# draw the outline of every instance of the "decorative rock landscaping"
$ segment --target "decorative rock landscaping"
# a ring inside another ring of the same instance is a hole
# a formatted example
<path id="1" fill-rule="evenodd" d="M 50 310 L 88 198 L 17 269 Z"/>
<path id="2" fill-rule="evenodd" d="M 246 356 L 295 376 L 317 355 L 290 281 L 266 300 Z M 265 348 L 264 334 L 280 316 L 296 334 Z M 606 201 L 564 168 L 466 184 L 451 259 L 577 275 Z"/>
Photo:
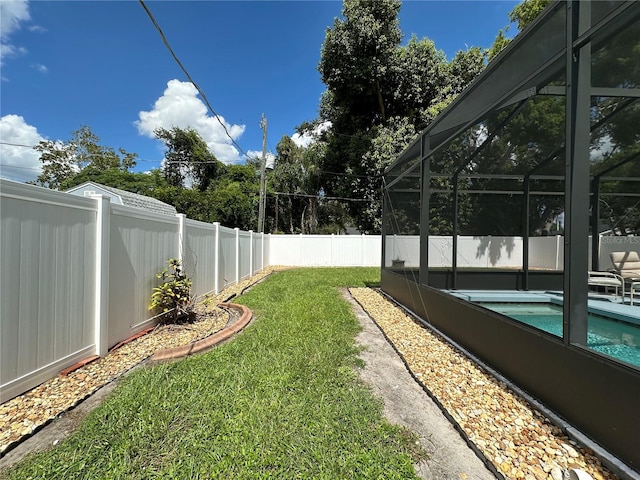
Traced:
<path id="1" fill-rule="evenodd" d="M 363 307 L 395 347 L 415 377 L 440 403 L 487 459 L 495 466 L 496 470 L 509 479 L 542 480 L 563 480 L 571 468 L 583 470 L 597 480 L 613 480 L 618 478 L 605 468 L 590 450 L 579 446 L 554 425 L 540 412 L 439 337 L 421 326 L 377 292 L 368 288 L 351 288 L 350 293 Z"/>

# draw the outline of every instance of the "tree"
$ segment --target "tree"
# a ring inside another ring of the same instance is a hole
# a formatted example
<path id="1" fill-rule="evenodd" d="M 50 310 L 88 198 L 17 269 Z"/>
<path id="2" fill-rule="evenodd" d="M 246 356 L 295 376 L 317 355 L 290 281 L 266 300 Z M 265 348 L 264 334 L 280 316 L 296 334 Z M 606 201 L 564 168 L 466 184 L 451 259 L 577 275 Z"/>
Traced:
<path id="1" fill-rule="evenodd" d="M 299 217 L 300 205 L 299 199 L 294 196 L 297 193 L 302 193 L 303 187 L 302 152 L 302 148 L 297 146 L 289 136 L 284 136 L 276 146 L 276 156 L 275 165 L 273 171 L 269 174 L 268 181 L 269 188 L 277 193 L 279 201 L 277 206 L 278 210 L 278 220 L 277 229 L 288 233 L 294 233 L 301 230 L 299 226 L 294 224 Z"/>
<path id="2" fill-rule="evenodd" d="M 510 13 L 509 16 L 510 21 L 516 23 L 518 30 L 522 31 L 530 24 L 534 21 L 537 16 L 551 3 L 551 0 L 523 0 L 520 4 L 516 5 Z"/>
<path id="3" fill-rule="evenodd" d="M 209 190 L 213 215 L 217 221 L 226 226 L 237 227 L 244 230 L 255 229 L 257 222 L 257 214 L 259 203 L 259 194 L 260 188 L 259 177 L 255 168 L 250 165 L 228 165 L 222 174 Z"/>
<path id="4" fill-rule="evenodd" d="M 551 3 L 551 0 L 523 0 L 520 4 L 516 5 L 509 14 L 509 20 L 517 25 L 518 30 L 521 31 L 534 21 L 537 16 Z M 510 40 L 506 35 L 509 29 L 509 25 L 499 31 L 493 44 L 488 51 L 488 60 L 490 61 L 494 58 L 509 44 Z"/>
<path id="5" fill-rule="evenodd" d="M 319 68 L 323 82 L 333 94 L 332 104 L 340 113 L 365 122 L 362 127 L 377 119 L 385 121 L 387 104 L 392 101 L 393 89 L 388 88 L 391 59 L 402 38 L 397 17 L 400 7 L 400 0 L 381 0 L 374 2 L 363 0 L 345 0 L 342 13 L 345 19 L 335 19 L 333 29 L 328 29 L 322 47 Z"/>
<path id="6" fill-rule="evenodd" d="M 75 176 L 85 169 L 90 168 L 97 172 L 101 171 L 112 170 L 125 173 L 135 166 L 137 154 L 126 152 L 123 148 L 118 148 L 118 153 L 111 147 L 99 145 L 100 138 L 87 126 L 83 126 L 72 133 L 72 137 L 68 142 L 46 140 L 39 143 L 33 148 L 40 152 L 40 160 L 44 166 L 42 172 L 38 177 L 35 183 L 54 189 L 60 189 Z"/>
<path id="7" fill-rule="evenodd" d="M 343 19 L 336 19 L 332 28 L 327 31 L 318 68 L 327 89 L 321 100 L 320 121 L 330 122 L 331 128 L 323 135 L 326 151 L 319 169 L 324 172 L 320 177 L 322 189 L 328 196 L 357 197 L 360 201 L 349 202 L 346 207 L 362 232 L 377 232 L 379 228 L 380 196 L 379 178 L 382 171 L 410 141 L 409 127 L 413 129 L 412 135 L 427 126 L 484 66 L 484 52 L 476 47 L 460 53 L 449 63 L 443 53 L 437 50 L 433 41 L 412 36 L 405 46 L 399 45 L 402 38 L 398 25 L 399 0 L 385 0 L 373 2 L 363 0 L 344 0 Z M 344 176 L 334 175 L 344 171 Z"/>
<path id="8" fill-rule="evenodd" d="M 75 153 L 72 145 L 63 142 L 46 140 L 48 141 L 41 141 L 33 148 L 40 153 L 40 160 L 42 164 L 42 173 L 36 178 L 36 184 L 52 189 L 59 189 L 64 181 L 74 176 L 79 170 L 75 157 Z"/>
<path id="9" fill-rule="evenodd" d="M 306 148 L 296 145 L 289 136 L 284 136 L 277 145 L 275 166 L 269 177 L 269 188 L 278 195 L 278 229 L 287 232 L 315 233 L 318 227 L 318 213 L 320 206 L 320 197 L 321 191 L 317 171 L 322 152 L 322 144 L 314 143 Z"/>
<path id="10" fill-rule="evenodd" d="M 61 187 L 62 190 L 67 190 L 73 187 L 89 181 L 131 192 L 143 195 L 152 196 L 155 189 L 164 187 L 168 184 L 160 174 L 159 170 L 155 170 L 150 173 L 132 172 L 111 168 L 104 170 L 97 169 L 91 166 L 89 166 L 62 182 Z"/>
<path id="11" fill-rule="evenodd" d="M 408 117 L 394 117 L 387 125 L 376 127 L 371 143 L 371 149 L 364 154 L 361 161 L 363 169 L 369 172 L 368 176 L 354 177 L 351 180 L 355 197 L 366 199 L 360 210 L 358 228 L 364 230 L 368 228 L 374 231 L 380 231 L 382 224 L 382 206 L 380 198 L 382 189 L 382 176 L 385 169 L 390 164 L 390 160 L 397 157 L 416 134 L 415 128 Z"/>
<path id="12" fill-rule="evenodd" d="M 159 128 L 154 131 L 156 137 L 164 142 L 167 149 L 162 170 L 165 179 L 172 185 L 176 187 L 184 187 L 187 182 L 191 182 L 199 191 L 205 191 L 215 179 L 222 169 L 223 165 L 210 151 L 206 143 L 198 133 L 193 128 L 182 129 L 174 126 L 171 130 Z"/>

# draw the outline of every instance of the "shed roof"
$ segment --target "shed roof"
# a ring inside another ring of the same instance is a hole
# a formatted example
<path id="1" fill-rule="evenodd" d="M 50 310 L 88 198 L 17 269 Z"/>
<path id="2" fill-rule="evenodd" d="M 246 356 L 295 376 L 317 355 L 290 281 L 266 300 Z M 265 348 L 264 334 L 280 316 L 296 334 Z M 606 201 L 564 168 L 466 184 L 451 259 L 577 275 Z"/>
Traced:
<path id="1" fill-rule="evenodd" d="M 178 211 L 172 206 L 154 198 L 130 192 L 116 188 L 104 185 L 94 182 L 85 182 L 66 191 L 67 193 L 78 194 L 81 192 L 87 192 L 89 188 L 94 190 L 98 194 L 103 193 L 113 198 L 116 197 L 120 204 L 156 213 L 168 215 L 175 215 Z"/>

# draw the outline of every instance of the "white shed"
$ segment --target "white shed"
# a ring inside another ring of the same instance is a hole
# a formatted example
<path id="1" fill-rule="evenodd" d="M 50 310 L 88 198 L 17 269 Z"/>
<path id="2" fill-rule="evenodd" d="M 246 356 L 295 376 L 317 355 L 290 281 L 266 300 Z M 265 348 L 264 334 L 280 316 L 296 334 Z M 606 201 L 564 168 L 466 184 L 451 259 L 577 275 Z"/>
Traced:
<path id="1" fill-rule="evenodd" d="M 158 200 L 154 198 L 134 193 L 93 182 L 86 182 L 65 191 L 68 193 L 79 196 L 103 195 L 111 198 L 111 203 L 115 204 L 128 206 L 156 213 L 168 215 L 174 215 L 178 212 L 174 207 Z"/>

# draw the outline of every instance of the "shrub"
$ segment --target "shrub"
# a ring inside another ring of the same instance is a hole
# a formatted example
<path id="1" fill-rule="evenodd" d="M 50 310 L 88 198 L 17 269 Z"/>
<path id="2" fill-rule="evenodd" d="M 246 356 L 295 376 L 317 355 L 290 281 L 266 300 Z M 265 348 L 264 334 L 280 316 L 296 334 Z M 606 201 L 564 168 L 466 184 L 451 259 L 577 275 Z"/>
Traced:
<path id="1" fill-rule="evenodd" d="M 194 307 L 195 305 L 195 297 L 191 295 L 191 290 L 192 282 L 183 271 L 178 259 L 168 259 L 166 268 L 155 276 L 164 282 L 153 290 L 149 310 L 160 310 L 164 313 L 163 320 L 166 321 L 171 320 L 175 322 L 182 319 L 192 320 L 195 315 Z"/>

